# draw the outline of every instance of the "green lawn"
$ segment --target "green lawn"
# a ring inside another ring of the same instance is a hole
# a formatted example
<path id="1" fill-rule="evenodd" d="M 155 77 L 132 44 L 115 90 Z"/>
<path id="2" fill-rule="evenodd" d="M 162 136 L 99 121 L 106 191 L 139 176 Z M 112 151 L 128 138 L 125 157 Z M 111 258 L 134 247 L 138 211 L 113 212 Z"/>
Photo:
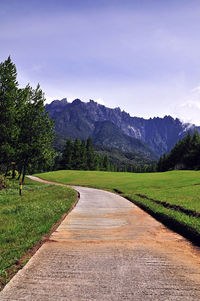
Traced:
<path id="1" fill-rule="evenodd" d="M 58 182 L 68 184 L 93 187 L 114 191 L 116 189 L 122 192 L 123 195 L 134 201 L 138 204 L 158 214 L 165 215 L 187 227 L 188 227 L 200 234 L 200 218 L 194 217 L 176 210 L 165 208 L 161 205 L 157 204 L 150 200 L 139 197 L 137 194 L 141 194 L 153 199 L 181 206 L 187 209 L 193 210 L 200 213 L 200 171 L 174 171 L 162 173 L 146 173 L 142 174 L 128 173 L 101 172 L 97 171 L 56 171 L 54 172 L 40 174 L 36 175 L 44 179 Z"/>
<path id="2" fill-rule="evenodd" d="M 40 184 L 40 183 L 26 179 L 21 198 L 18 194 L 19 184 L 17 181 L 10 181 L 10 187 L 0 191 L 0 287 L 2 287 L 12 274 L 11 270 L 15 270 L 15 263 L 31 248 L 40 240 L 43 235 L 49 232 L 51 228 L 61 217 L 66 212 L 67 212 L 76 200 L 76 192 L 69 188 L 51 185 Z"/>
<path id="3" fill-rule="evenodd" d="M 41 178 L 67 184 L 95 187 L 111 190 L 117 189 L 129 195 L 143 194 L 151 198 L 176 204 L 183 206 L 186 208 L 195 210 L 200 212 L 200 171 L 176 171 L 161 173 L 119 173 L 109 172 L 87 171 L 56 171 L 48 173 L 38 174 Z"/>

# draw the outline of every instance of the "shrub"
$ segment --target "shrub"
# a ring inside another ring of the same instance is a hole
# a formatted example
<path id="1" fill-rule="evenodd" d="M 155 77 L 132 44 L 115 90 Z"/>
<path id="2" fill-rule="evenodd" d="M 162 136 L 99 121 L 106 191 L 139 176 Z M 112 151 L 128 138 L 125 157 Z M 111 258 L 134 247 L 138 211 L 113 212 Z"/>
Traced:
<path id="1" fill-rule="evenodd" d="M 3 175 L 0 175 L 0 190 L 1 190 L 7 187 L 8 186 L 8 182 Z"/>

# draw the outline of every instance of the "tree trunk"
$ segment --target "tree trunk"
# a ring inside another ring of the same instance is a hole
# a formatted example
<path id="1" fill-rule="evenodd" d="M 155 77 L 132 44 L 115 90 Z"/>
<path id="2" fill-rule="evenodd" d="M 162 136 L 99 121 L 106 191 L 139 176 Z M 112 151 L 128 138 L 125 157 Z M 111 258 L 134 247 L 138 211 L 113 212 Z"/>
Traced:
<path id="1" fill-rule="evenodd" d="M 24 166 L 23 171 L 22 182 L 23 185 L 24 181 L 26 173 L 27 166 L 25 165 Z"/>
<path id="2" fill-rule="evenodd" d="M 22 167 L 20 167 L 19 171 L 19 175 L 17 179 L 18 181 L 20 179 L 22 172 Z"/>

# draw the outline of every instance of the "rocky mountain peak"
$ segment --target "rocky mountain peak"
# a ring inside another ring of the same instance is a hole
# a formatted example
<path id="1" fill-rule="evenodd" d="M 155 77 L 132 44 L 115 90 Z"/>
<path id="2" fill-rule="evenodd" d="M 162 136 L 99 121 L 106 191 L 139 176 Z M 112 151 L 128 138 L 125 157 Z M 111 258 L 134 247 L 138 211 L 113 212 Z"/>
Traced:
<path id="1" fill-rule="evenodd" d="M 138 139 L 143 143 L 150 148 L 159 156 L 165 152 L 168 154 L 176 142 L 184 137 L 188 130 L 192 131 L 200 129 L 194 125 L 182 123 L 179 119 L 167 115 L 163 118 L 157 117 L 147 119 L 136 117 L 132 117 L 126 112 L 118 108 L 111 109 L 92 100 L 86 103 L 81 101 L 80 99 L 75 99 L 72 103 L 68 103 L 66 99 L 62 99 L 61 101 L 56 100 L 46 106 L 46 110 L 49 111 L 49 115 L 55 120 L 55 128 L 57 132 L 65 136 L 73 138 L 87 139 L 89 135 L 95 139 L 94 134 L 95 132 L 97 135 L 97 125 L 98 127 L 98 133 L 100 132 L 104 136 L 103 141 L 105 147 L 107 145 L 112 146 L 112 138 L 111 132 L 115 133 L 115 146 L 124 150 L 135 151 L 133 145 L 136 145 L 135 141 L 129 141 L 127 137 Z M 100 131 L 101 127 L 105 130 Z M 105 121 L 109 121 L 109 123 L 105 123 Z"/>
<path id="2" fill-rule="evenodd" d="M 74 105 L 78 105 L 82 104 L 82 101 L 80 99 L 76 99 L 71 103 Z"/>

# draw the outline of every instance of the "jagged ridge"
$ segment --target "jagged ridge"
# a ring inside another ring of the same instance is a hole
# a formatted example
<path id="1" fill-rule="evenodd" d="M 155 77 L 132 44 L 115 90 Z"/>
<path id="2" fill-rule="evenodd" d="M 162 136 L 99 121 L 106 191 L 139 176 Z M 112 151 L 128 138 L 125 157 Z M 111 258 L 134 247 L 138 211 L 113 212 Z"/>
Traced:
<path id="1" fill-rule="evenodd" d="M 158 117 L 147 119 L 135 117 L 131 117 L 128 113 L 120 110 L 120 108 L 111 109 L 97 103 L 92 100 L 86 103 L 78 99 L 74 100 L 72 103 L 68 103 L 66 99 L 60 100 L 62 101 L 56 100 L 45 106 L 51 118 L 55 120 L 55 128 L 56 132 L 67 137 L 85 139 L 91 136 L 96 144 L 100 144 L 106 146 L 119 148 L 124 151 L 129 151 L 137 152 L 151 159 L 154 159 L 165 152 L 168 153 L 177 141 L 183 138 L 189 129 L 192 131 L 200 129 L 191 124 L 182 123 L 179 119 L 175 119 L 170 116 L 165 116 L 163 119 Z"/>

